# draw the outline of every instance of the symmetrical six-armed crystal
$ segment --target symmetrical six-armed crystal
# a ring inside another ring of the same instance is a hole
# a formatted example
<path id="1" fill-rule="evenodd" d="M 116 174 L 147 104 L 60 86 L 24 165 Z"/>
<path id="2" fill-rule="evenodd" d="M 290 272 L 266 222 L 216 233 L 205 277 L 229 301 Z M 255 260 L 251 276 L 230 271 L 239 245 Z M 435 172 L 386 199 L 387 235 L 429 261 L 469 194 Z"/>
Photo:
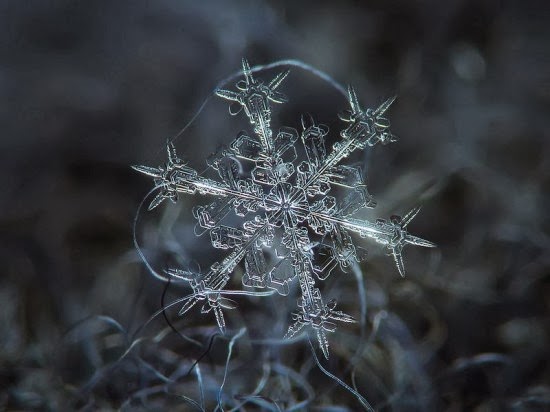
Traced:
<path id="1" fill-rule="evenodd" d="M 217 171 L 220 180 L 213 180 L 202 176 L 178 158 L 171 143 L 167 144 L 168 162 L 164 167 L 133 166 L 136 170 L 153 177 L 160 190 L 149 206 L 149 211 L 166 199 L 176 202 L 179 193 L 214 195 L 214 202 L 194 209 L 199 234 L 208 232 L 215 248 L 233 250 L 222 262 L 215 262 L 205 274 L 183 269 L 169 269 L 167 274 L 190 283 L 194 296 L 181 308 L 180 315 L 184 314 L 199 301 L 203 301 L 202 313 L 213 311 L 220 329 L 226 330 L 222 308 L 231 309 L 237 306 L 235 302 L 223 296 L 225 288 L 236 266 L 244 260 L 243 285 L 248 288 L 270 288 L 283 295 L 289 294 L 289 284 L 297 277 L 302 293 L 286 337 L 293 337 L 307 326 L 314 331 L 325 357 L 329 356 L 326 332 L 335 332 L 335 321 L 354 322 L 353 317 L 336 310 L 335 300 L 325 304 L 314 279 L 325 280 L 337 265 L 343 270 L 366 258 L 366 251 L 354 244 L 351 233 L 370 238 L 385 246 L 394 259 L 400 274 L 405 274 L 401 251 L 406 244 L 434 247 L 433 243 L 411 235 L 406 231 L 406 227 L 419 211 L 416 207 L 403 217 L 392 216 L 389 221 L 378 219 L 375 223 L 352 217 L 360 208 L 374 208 L 375 203 L 364 184 L 360 167 L 339 165 L 351 153 L 379 143 L 386 144 L 398 140 L 389 130 L 389 121 L 383 116 L 394 99 L 389 99 L 374 110 L 361 108 L 353 88 L 347 89 L 351 108 L 339 116 L 349 125 L 340 132 L 341 138 L 327 154 L 325 138 L 328 133 L 327 126 L 316 124 L 310 116 L 302 116 L 302 132 L 283 126 L 274 136 L 271 127 L 271 103 L 287 102 L 286 97 L 276 90 L 290 72 L 282 72 L 266 85 L 254 77 L 247 61 L 243 58 L 243 72 L 245 79 L 237 83 L 238 92 L 218 89 L 216 95 L 231 101 L 230 114 L 236 114 L 243 109 L 254 129 L 254 135 L 240 133 L 228 147 L 222 147 L 208 159 L 208 164 Z M 223 224 L 232 209 L 238 217 L 247 217 L 240 228 Z M 328 195 L 335 186 L 346 190 L 347 194 L 341 199 Z M 296 146 L 299 139 L 305 151 L 305 159 L 298 164 Z M 276 251 L 265 259 L 267 248 Z M 251 166 L 243 168 L 242 161 Z"/>

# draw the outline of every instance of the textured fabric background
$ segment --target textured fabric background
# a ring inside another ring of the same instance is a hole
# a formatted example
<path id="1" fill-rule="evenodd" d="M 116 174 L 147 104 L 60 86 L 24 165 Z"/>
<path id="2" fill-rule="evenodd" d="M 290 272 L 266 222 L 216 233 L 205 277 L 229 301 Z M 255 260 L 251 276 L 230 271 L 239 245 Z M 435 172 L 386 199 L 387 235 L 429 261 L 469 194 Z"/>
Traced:
<path id="1" fill-rule="evenodd" d="M 398 97 L 389 114 L 398 143 L 374 149 L 364 160 L 370 189 L 380 205 L 371 215 L 383 218 L 421 203 L 424 207 L 410 230 L 438 244 L 437 251 L 406 249 L 408 276 L 403 280 L 377 246 L 366 242 L 371 257 L 363 267 L 367 296 L 367 335 L 382 315 L 381 327 L 359 357 L 353 357 L 359 328 L 340 326 L 327 367 L 350 385 L 354 374 L 358 390 L 379 410 L 547 410 L 550 406 L 550 219 L 550 139 L 548 121 L 550 98 L 550 9 L 546 2 L 478 1 L 291 2 L 249 1 L 10 1 L 0 1 L 0 308 L 0 410 L 82 410 L 110 409 L 189 410 L 190 404 L 175 395 L 137 359 L 122 366 L 115 362 L 125 344 L 113 324 L 93 316 L 106 315 L 132 333 L 159 309 L 164 286 L 150 277 L 133 248 L 132 225 L 136 209 L 152 182 L 130 169 L 131 164 L 157 165 L 164 161 L 164 143 L 187 123 L 219 80 L 238 70 L 243 55 L 254 65 L 287 58 L 297 58 L 330 74 L 341 84 L 353 83 L 364 105 L 372 107 L 395 93 Z M 204 263 L 211 258 L 212 248 L 193 237 L 190 207 L 201 200 L 185 197 L 178 206 L 141 216 L 137 233 L 153 262 L 160 267 L 176 255 Z M 300 113 L 309 112 L 338 132 L 337 112 L 347 106 L 343 98 L 309 74 L 294 68 L 282 89 L 292 102 L 274 115 L 274 123 L 298 127 Z M 208 154 L 248 125 L 242 118 L 229 118 L 225 102 L 213 98 L 194 124 L 175 142 L 179 153 L 200 170 Z M 315 368 L 306 341 L 277 349 L 277 357 L 262 362 L 276 370 L 286 364 L 315 388 L 314 406 L 359 409 L 359 403 Z M 141 348 L 142 361 L 165 373 L 180 364 L 189 366 L 204 350 L 190 349 L 170 330 L 168 338 Z M 242 299 L 233 325 L 244 324 L 263 337 L 280 337 L 282 331 L 268 328 L 270 313 L 263 301 Z M 359 315 L 354 276 L 336 274 L 326 283 L 348 313 Z M 248 354 L 244 346 L 234 360 L 236 377 L 228 380 L 229 392 L 250 394 L 261 372 L 240 373 Z M 182 321 L 174 310 L 169 315 L 184 334 L 192 324 L 205 347 L 215 328 L 212 318 L 195 312 Z M 228 340 L 216 339 L 204 372 L 207 388 L 218 388 Z M 304 397 L 296 387 L 286 392 L 271 382 L 261 394 L 288 409 Z M 197 399 L 196 381 L 190 379 L 173 391 Z M 151 336 L 167 326 L 160 315 L 145 334 Z M 185 290 L 171 287 L 165 301 L 182 296 Z M 144 400 L 144 389 L 161 387 L 161 391 Z M 208 406 L 217 399 L 215 389 L 206 392 Z M 350 361 L 362 366 L 351 374 Z"/>

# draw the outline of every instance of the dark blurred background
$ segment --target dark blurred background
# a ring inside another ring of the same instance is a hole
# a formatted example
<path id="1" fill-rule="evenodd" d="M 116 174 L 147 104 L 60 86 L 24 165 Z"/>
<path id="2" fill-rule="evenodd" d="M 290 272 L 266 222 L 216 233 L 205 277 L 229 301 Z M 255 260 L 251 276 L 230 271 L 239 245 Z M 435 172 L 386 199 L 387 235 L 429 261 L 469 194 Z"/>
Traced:
<path id="1" fill-rule="evenodd" d="M 353 83 L 364 105 L 372 107 L 394 94 L 399 97 L 390 111 L 393 132 L 400 137 L 399 143 L 376 148 L 368 156 L 368 183 L 380 206 L 370 216 L 383 218 L 421 203 L 424 207 L 410 230 L 440 246 L 436 251 L 406 250 L 408 277 L 402 280 L 377 246 L 367 242 L 371 258 L 363 267 L 368 303 L 367 335 L 381 318 L 385 324 L 353 360 L 362 369 L 350 371 L 348 364 L 355 350 L 352 336 L 348 347 L 336 348 L 327 367 L 350 385 L 353 377 L 358 390 L 379 410 L 501 410 L 550 411 L 550 221 L 548 217 L 550 182 L 548 110 L 550 101 L 550 6 L 544 1 L 305 1 L 10 1 L 0 1 L 0 211 L 0 410 L 86 410 L 107 409 L 192 410 L 192 405 L 167 393 L 153 401 L 127 402 L 134 394 L 156 385 L 142 367 L 115 364 L 124 347 L 113 319 L 132 333 L 159 308 L 164 285 L 149 276 L 133 247 L 132 224 L 139 203 L 152 182 L 130 169 L 130 164 L 162 164 L 165 140 L 179 132 L 220 80 L 239 69 L 242 56 L 255 65 L 293 57 L 321 69 L 343 84 Z M 189 207 L 201 199 L 187 199 L 179 206 L 142 216 L 136 232 L 155 262 L 162 266 L 165 254 L 180 254 L 182 260 L 209 256 L 194 245 Z M 248 125 L 242 117 L 229 118 L 225 102 L 213 98 L 193 125 L 175 141 L 178 152 L 200 171 L 207 155 Z M 298 128 L 300 113 L 309 111 L 325 123 L 339 127 L 335 114 L 346 107 L 346 100 L 308 73 L 295 68 L 281 90 L 294 102 L 279 110 L 285 124 Z M 312 366 L 306 342 L 284 348 L 297 354 L 275 362 L 274 371 L 284 363 L 319 389 L 307 408 L 339 407 L 357 411 L 361 405 Z M 170 363 L 195 361 L 202 350 L 179 350 L 178 338 L 174 334 L 141 353 L 158 370 L 167 370 Z M 358 316 L 353 277 L 334 275 L 330 284 L 347 312 Z M 260 394 L 288 408 L 301 396 L 296 388 L 274 394 L 272 381 Z M 198 310 L 177 328 L 183 332 L 189 323 L 212 327 L 199 339 L 205 348 L 214 329 L 211 315 L 200 317 Z M 210 385 L 216 388 L 225 359 L 212 352 Z M 196 399 L 195 381 L 181 385 L 179 393 Z M 262 300 L 242 304 L 248 315 L 261 311 Z M 360 330 L 343 325 L 338 331 L 349 337 Z M 167 301 L 188 293 L 175 289 L 168 292 Z M 167 326 L 160 317 L 149 335 Z M 228 341 L 215 340 L 222 352 Z"/>

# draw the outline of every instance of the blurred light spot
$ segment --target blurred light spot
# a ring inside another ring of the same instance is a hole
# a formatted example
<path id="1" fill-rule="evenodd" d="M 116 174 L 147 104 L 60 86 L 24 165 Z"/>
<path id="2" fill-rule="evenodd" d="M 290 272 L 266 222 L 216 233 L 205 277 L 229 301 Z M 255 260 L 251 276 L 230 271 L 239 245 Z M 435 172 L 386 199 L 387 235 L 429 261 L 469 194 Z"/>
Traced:
<path id="1" fill-rule="evenodd" d="M 459 43 L 452 48 L 450 56 L 450 62 L 457 76 L 466 81 L 476 81 L 481 79 L 485 76 L 486 66 L 485 60 L 478 49 L 477 49 L 471 45 L 463 43 Z"/>
<path id="2" fill-rule="evenodd" d="M 536 319 L 513 319 L 498 327 L 497 332 L 500 341 L 509 346 L 515 346 L 538 345 L 545 346 L 546 344 L 545 334 L 541 322 Z"/>

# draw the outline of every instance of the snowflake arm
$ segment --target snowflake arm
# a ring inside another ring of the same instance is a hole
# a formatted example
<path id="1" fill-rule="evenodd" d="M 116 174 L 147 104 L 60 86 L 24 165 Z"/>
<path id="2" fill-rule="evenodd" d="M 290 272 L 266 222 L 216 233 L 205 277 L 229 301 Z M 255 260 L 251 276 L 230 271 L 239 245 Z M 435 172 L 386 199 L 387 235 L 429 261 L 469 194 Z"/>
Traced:
<path id="1" fill-rule="evenodd" d="M 388 99 L 376 109 L 361 109 L 354 89 L 349 85 L 348 90 L 348 98 L 351 108 L 339 115 L 340 119 L 349 124 L 340 134 L 343 140 L 335 143 L 329 155 L 324 157 L 324 137 L 329 131 L 324 127 L 315 127 L 311 120 L 306 120 L 302 116 L 302 123 L 304 128 L 303 139 L 309 159 L 309 164 L 301 164 L 305 177 L 303 183 L 303 188 L 326 186 L 335 172 L 338 173 L 336 167 L 342 160 L 346 158 L 357 149 L 363 150 L 368 146 L 373 146 L 380 142 L 384 145 L 398 140 L 389 130 L 390 122 L 383 116 L 394 101 L 395 97 Z M 367 192 L 363 196 L 368 207 L 374 207 L 375 203 Z M 310 146 L 314 143 L 315 150 L 309 149 L 306 140 L 311 141 Z M 309 154 L 314 151 L 320 154 L 313 156 Z M 330 190 L 330 185 L 326 190 Z"/>
<path id="2" fill-rule="evenodd" d="M 205 301 L 201 309 L 201 313 L 208 313 L 213 310 L 219 328 L 222 333 L 225 333 L 225 322 L 222 308 L 227 309 L 234 309 L 237 304 L 233 300 L 223 297 L 223 290 L 227 284 L 234 269 L 249 253 L 255 251 L 259 242 L 267 242 L 269 238 L 269 222 L 265 219 L 257 218 L 254 224 L 247 223 L 243 236 L 247 241 L 242 246 L 238 247 L 230 254 L 220 262 L 216 262 L 212 264 L 208 272 L 204 274 L 182 269 L 168 269 L 167 273 L 175 278 L 189 282 L 193 292 L 193 297 L 183 305 L 179 313 L 181 316 L 188 311 L 199 301 Z"/>
<path id="3" fill-rule="evenodd" d="M 316 218 L 337 225 L 353 232 L 357 233 L 362 237 L 368 237 L 387 247 L 388 254 L 392 255 L 401 276 L 405 277 L 405 271 L 401 252 L 404 246 L 408 244 L 424 247 L 437 247 L 434 243 L 409 234 L 406 230 L 407 226 L 418 213 L 421 207 L 415 207 L 403 217 L 395 215 L 391 216 L 389 221 L 382 219 L 377 219 L 376 224 L 366 220 L 362 220 L 351 218 L 343 218 L 316 212 L 310 213 Z"/>
<path id="4" fill-rule="evenodd" d="M 166 199 L 177 201 L 179 193 L 195 194 L 197 192 L 201 194 L 208 194 L 220 197 L 229 197 L 237 199 L 239 204 L 245 203 L 248 205 L 261 202 L 262 200 L 261 194 L 258 192 L 259 188 L 248 181 L 236 182 L 233 188 L 227 183 L 221 183 L 217 181 L 200 176 L 197 171 L 186 165 L 176 154 L 172 143 L 167 143 L 168 161 L 165 166 L 161 166 L 157 168 L 146 166 L 133 166 L 134 170 L 154 178 L 155 184 L 161 188 L 161 190 L 150 204 L 148 210 L 152 210 Z"/>
<path id="5" fill-rule="evenodd" d="M 307 230 L 296 226 L 296 222 L 289 218 L 283 221 L 284 230 L 283 243 L 289 251 L 289 257 L 300 285 L 301 298 L 298 302 L 299 311 L 293 314 L 294 323 L 289 326 L 286 337 L 291 338 L 306 326 L 313 330 L 325 357 L 329 359 L 329 344 L 325 332 L 335 332 L 336 324 L 332 321 L 355 322 L 352 317 L 339 311 L 335 311 L 336 302 L 333 300 L 326 305 L 324 304 L 320 290 L 315 287 L 314 270 L 312 264 L 313 255 L 312 250 L 312 244 L 308 236 Z M 285 214 L 291 214 L 287 210 Z"/>
<path id="6" fill-rule="evenodd" d="M 273 152 L 274 148 L 272 133 L 270 126 L 271 116 L 270 102 L 279 103 L 283 103 L 287 101 L 286 96 L 276 90 L 289 73 L 288 70 L 277 75 L 270 83 L 266 85 L 261 81 L 254 79 L 248 61 L 243 58 L 242 63 L 242 69 L 245 79 L 238 82 L 236 85 L 239 92 L 222 89 L 218 89 L 215 93 L 220 97 L 233 102 L 230 106 L 230 113 L 234 115 L 239 113 L 243 108 L 254 129 L 255 133 L 259 136 L 263 152 L 269 155 Z"/>

